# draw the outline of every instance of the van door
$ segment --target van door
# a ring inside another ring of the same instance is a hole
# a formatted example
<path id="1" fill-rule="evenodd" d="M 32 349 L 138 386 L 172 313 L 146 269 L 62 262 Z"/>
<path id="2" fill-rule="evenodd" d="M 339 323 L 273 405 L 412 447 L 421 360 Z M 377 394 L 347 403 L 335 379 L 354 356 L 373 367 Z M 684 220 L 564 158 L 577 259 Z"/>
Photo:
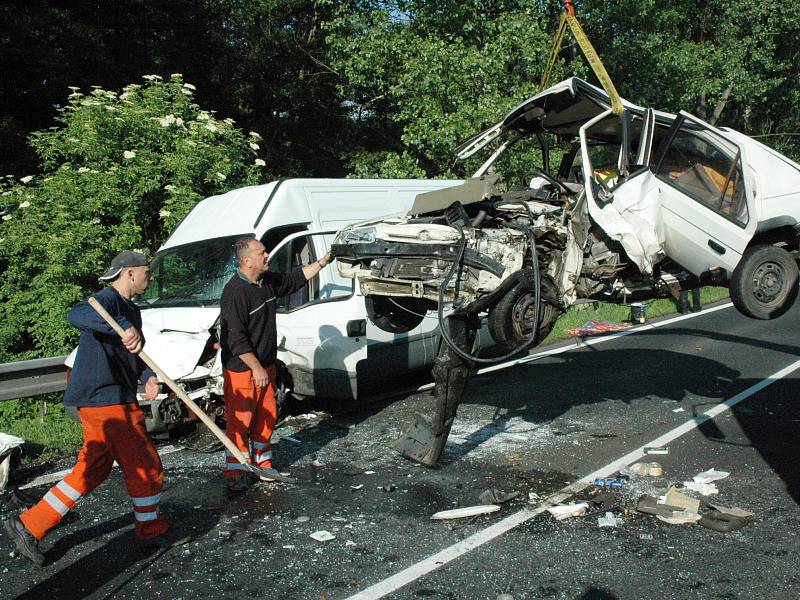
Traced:
<path id="1" fill-rule="evenodd" d="M 363 298 L 354 295 L 354 281 L 340 277 L 334 263 L 326 267 L 302 288 L 294 293 L 276 300 L 276 321 L 279 359 L 285 363 L 292 379 L 291 387 L 296 394 L 345 399 L 357 397 L 357 370 L 359 363 L 367 358 L 366 317 Z M 329 238 L 335 231 L 314 232 L 298 232 L 285 237 L 269 255 L 269 269 L 274 272 L 289 272 L 298 267 L 315 261 L 323 255 L 327 247 L 325 236 Z"/>
<path id="2" fill-rule="evenodd" d="M 659 182 L 660 200 L 660 229 L 666 254 L 696 276 L 715 267 L 723 267 L 729 276 L 738 263 L 755 230 L 756 222 L 751 196 L 747 187 L 752 177 L 740 146 L 712 126 L 682 111 L 659 149 L 655 163 L 651 168 Z"/>

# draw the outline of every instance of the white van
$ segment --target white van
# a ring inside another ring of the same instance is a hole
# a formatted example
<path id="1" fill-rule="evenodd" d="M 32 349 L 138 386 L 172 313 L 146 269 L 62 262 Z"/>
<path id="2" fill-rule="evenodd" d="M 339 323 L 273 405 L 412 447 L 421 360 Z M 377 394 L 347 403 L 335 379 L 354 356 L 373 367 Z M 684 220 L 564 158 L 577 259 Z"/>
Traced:
<path id="1" fill-rule="evenodd" d="M 409 210 L 417 194 L 460 184 L 459 180 L 288 179 L 232 191 L 203 200 L 193 208 L 155 255 L 151 264 L 154 281 L 144 296 L 135 299 L 142 309 L 145 350 L 170 377 L 182 384 L 192 398 L 211 413 L 222 414 L 222 380 L 217 326 L 222 289 L 237 268 L 232 245 L 238 238 L 250 235 L 262 241 L 270 253 L 270 271 L 287 271 L 318 259 L 329 247 L 337 231 L 349 223 Z M 432 364 L 438 345 L 436 317 L 422 318 L 418 326 L 405 333 L 390 333 L 375 326 L 367 316 L 364 298 L 355 293 L 353 280 L 341 276 L 334 265 L 325 268 L 304 289 L 277 301 L 278 360 L 285 365 L 281 384 L 297 395 L 345 399 L 357 397 L 359 388 L 378 375 L 382 378 Z M 151 432 L 162 431 L 185 418 L 179 403 L 163 394 L 151 403 L 142 402 Z"/>

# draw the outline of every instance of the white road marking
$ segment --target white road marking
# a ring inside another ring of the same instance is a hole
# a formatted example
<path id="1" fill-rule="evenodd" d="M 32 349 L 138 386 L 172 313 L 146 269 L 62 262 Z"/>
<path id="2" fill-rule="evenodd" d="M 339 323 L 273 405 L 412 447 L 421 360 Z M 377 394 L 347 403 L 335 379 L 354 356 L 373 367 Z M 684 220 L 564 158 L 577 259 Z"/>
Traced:
<path id="1" fill-rule="evenodd" d="M 40 476 L 29 482 L 19 487 L 19 489 L 26 489 L 54 482 L 59 481 L 72 471 L 72 468 L 60 471 L 51 473 Z M 180 446 L 167 445 L 161 448 L 159 452 L 160 457 L 182 450 L 184 448 Z M 115 461 L 114 466 L 118 465 Z"/>
<path id="2" fill-rule="evenodd" d="M 800 359 L 789 365 L 727 400 L 716 405 L 668 432 L 646 443 L 616 460 L 588 474 L 544 499 L 540 505 L 534 508 L 525 508 L 449 547 L 420 561 L 348 598 L 348 600 L 373 600 L 381 598 L 391 593 L 488 542 L 544 512 L 548 507 L 558 504 L 591 485 L 596 478 L 609 477 L 621 468 L 645 457 L 644 447 L 665 446 L 706 422 L 727 411 L 732 407 L 800 368 Z"/>

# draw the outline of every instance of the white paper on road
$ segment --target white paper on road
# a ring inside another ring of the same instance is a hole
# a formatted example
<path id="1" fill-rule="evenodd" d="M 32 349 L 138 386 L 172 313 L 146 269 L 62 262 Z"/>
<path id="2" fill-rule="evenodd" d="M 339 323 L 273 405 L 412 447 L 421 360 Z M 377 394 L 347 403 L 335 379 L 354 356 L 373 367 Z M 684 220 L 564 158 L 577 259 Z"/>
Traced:
<path id="1" fill-rule="evenodd" d="M 712 466 L 712 468 L 706 471 L 702 472 L 692 478 L 696 483 L 709 483 L 726 478 L 731 474 L 729 472 L 719 471 L 715 470 Z"/>

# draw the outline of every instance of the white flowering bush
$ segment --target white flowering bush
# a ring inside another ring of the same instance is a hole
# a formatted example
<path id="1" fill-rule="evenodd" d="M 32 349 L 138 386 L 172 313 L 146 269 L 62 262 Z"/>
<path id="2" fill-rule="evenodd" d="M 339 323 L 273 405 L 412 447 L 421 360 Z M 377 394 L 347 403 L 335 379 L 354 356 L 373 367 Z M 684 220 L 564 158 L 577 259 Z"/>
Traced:
<path id="1" fill-rule="evenodd" d="M 41 172 L 20 178 L 0 177 L 0 362 L 66 352 L 76 339 L 75 331 L 67 324 L 66 313 L 73 304 L 98 288 L 97 278 L 113 256 L 124 249 L 139 248 L 152 253 L 196 202 L 207 196 L 267 180 L 263 160 L 257 157 L 259 134 L 239 131 L 232 119 L 218 119 L 212 111 L 204 110 L 194 102 L 195 88 L 176 74 L 167 79 L 151 74 L 140 84 L 130 85 L 117 92 L 94 88 L 86 94 L 73 87 L 65 106 L 58 111 L 58 126 L 32 135 L 31 142 L 41 160 Z"/>

